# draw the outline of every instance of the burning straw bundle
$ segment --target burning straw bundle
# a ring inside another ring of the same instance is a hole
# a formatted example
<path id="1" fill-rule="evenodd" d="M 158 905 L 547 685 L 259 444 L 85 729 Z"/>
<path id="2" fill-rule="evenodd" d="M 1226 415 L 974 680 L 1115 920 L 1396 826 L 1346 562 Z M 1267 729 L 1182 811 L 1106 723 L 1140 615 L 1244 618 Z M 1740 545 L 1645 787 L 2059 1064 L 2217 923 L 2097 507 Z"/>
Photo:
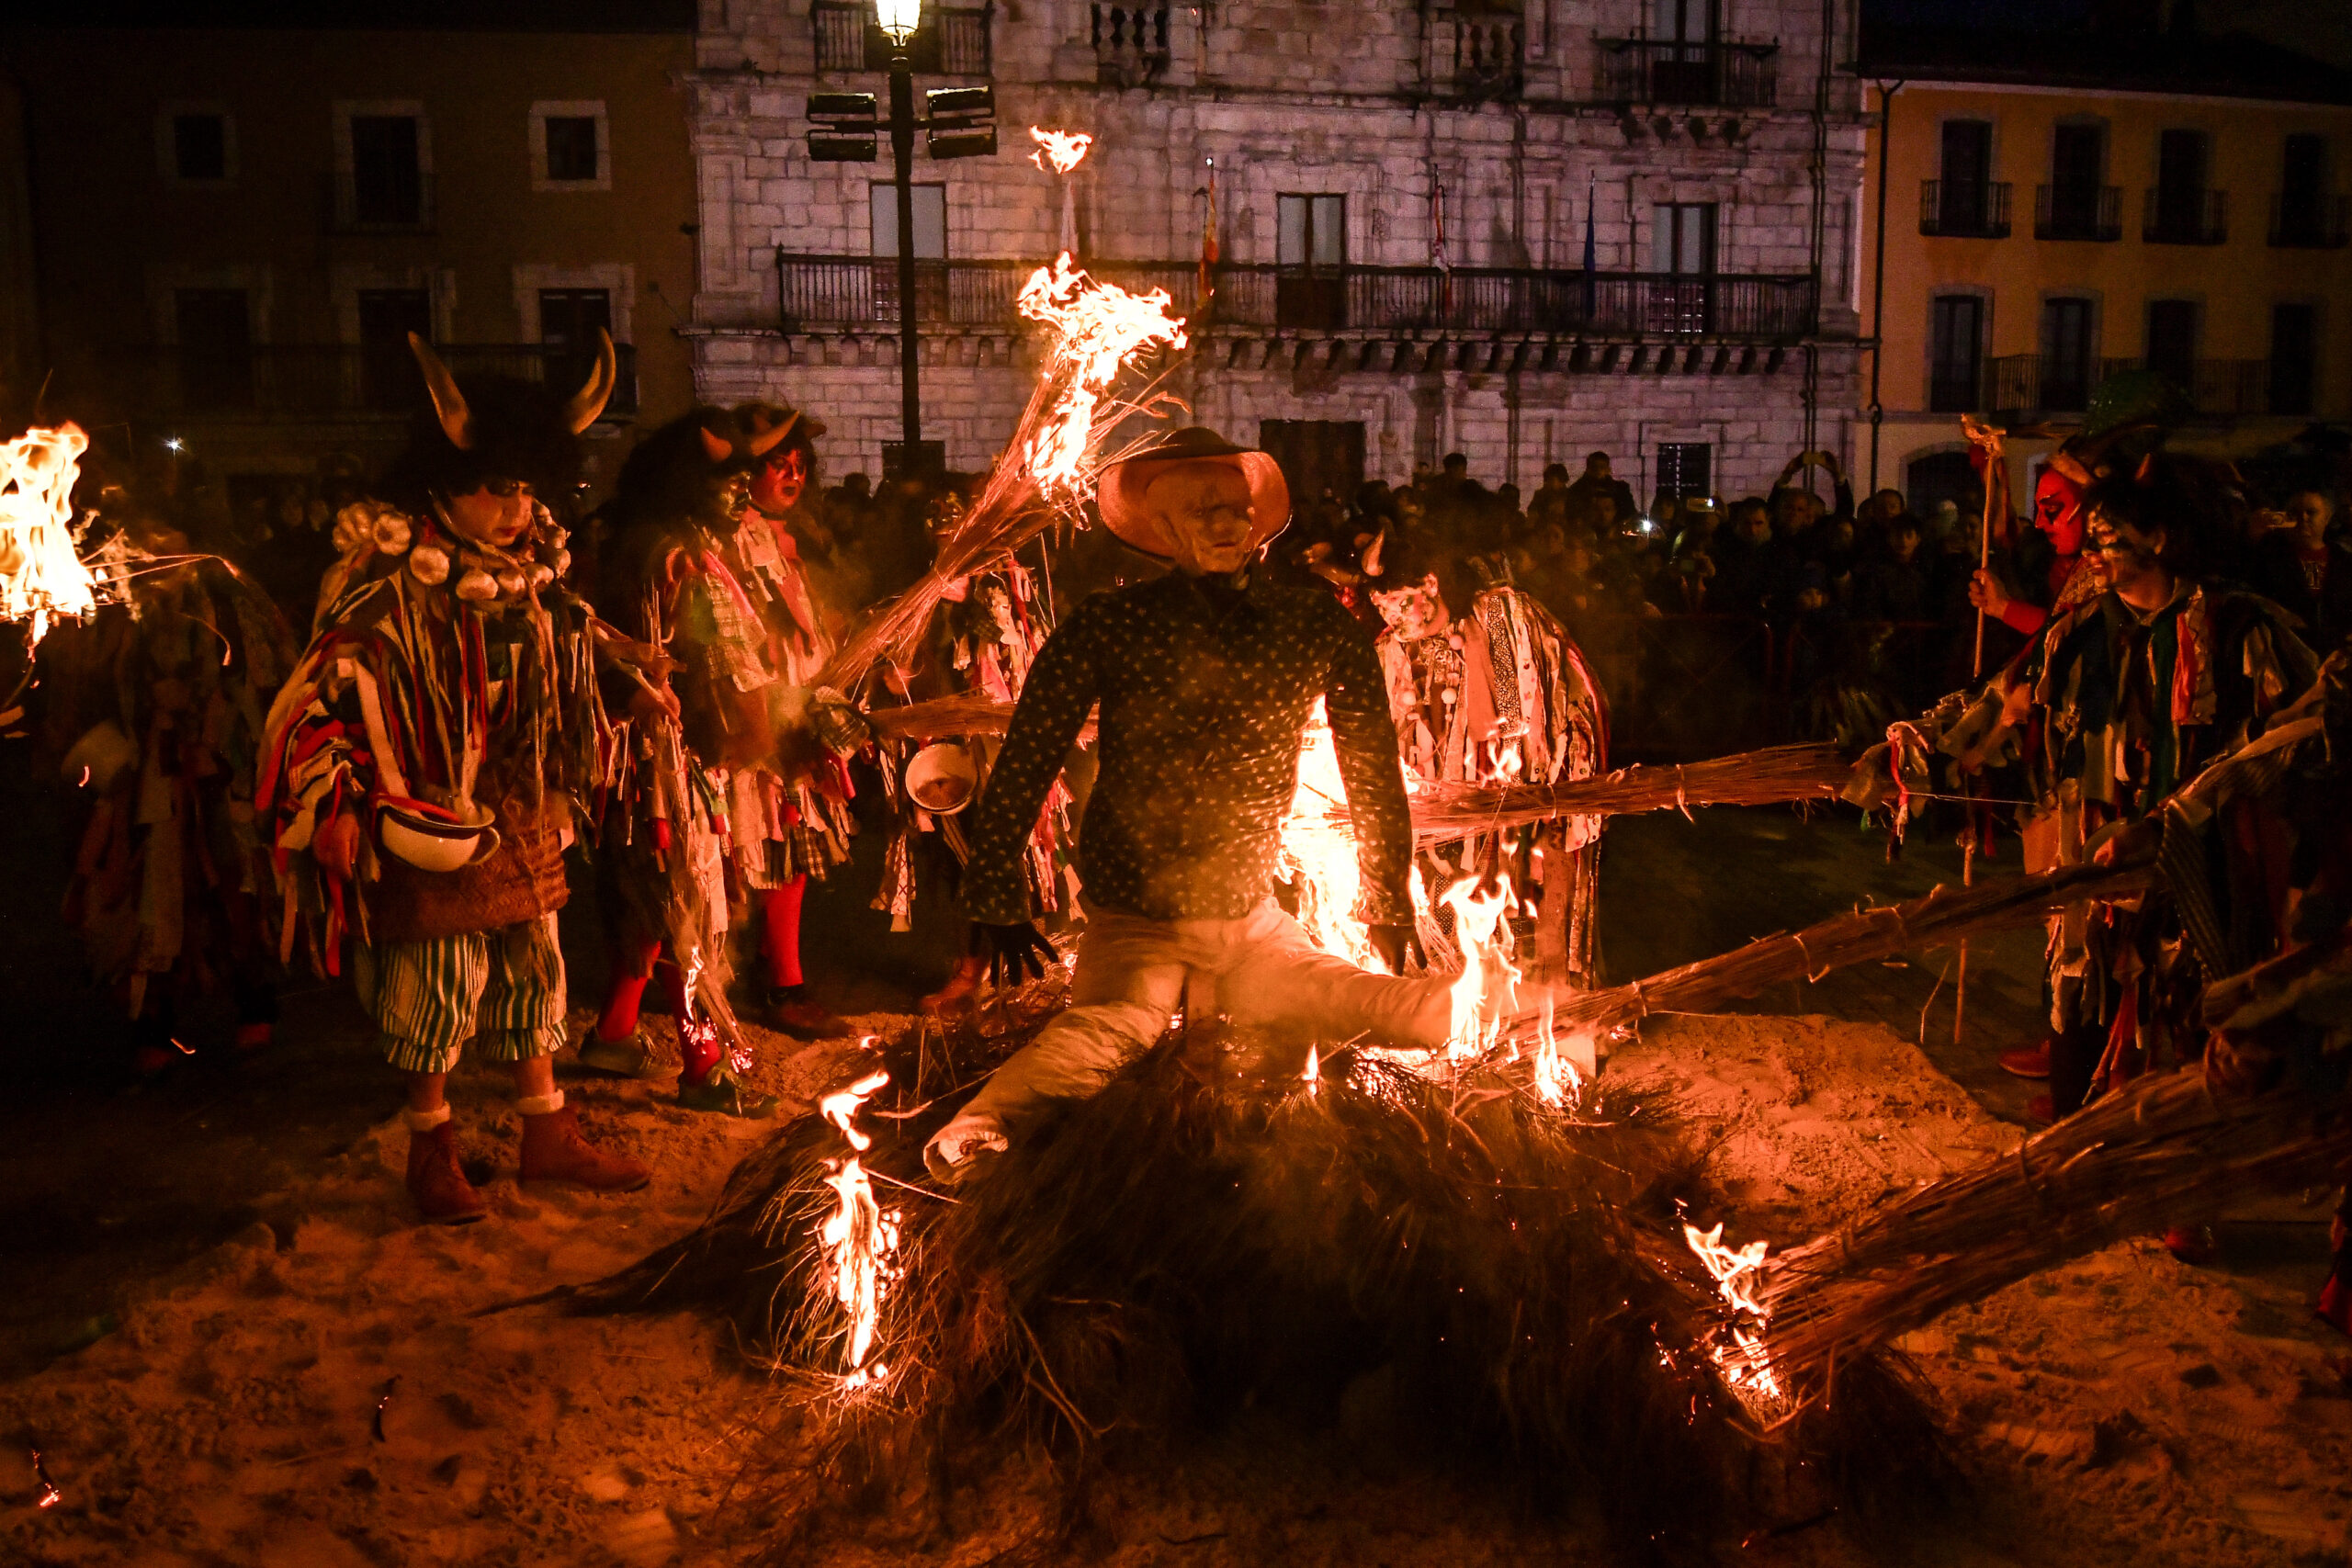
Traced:
<path id="1" fill-rule="evenodd" d="M 1579 1121 L 1491 1079 L 1443 1085 L 1352 1050 L 1337 1052 L 1303 1077 L 1295 1057 L 1248 1068 L 1171 1040 L 1018 1145 L 978 1181 L 943 1194 L 924 1183 L 920 1149 L 964 1094 L 863 1117 L 874 1141 L 860 1156 L 888 1210 L 883 1293 L 844 1288 L 829 1248 L 842 1202 L 846 1118 L 804 1117 L 736 1170 L 713 1218 L 693 1235 L 573 1298 L 575 1311 L 711 1309 L 786 1380 L 817 1452 L 779 1443 L 742 1493 L 807 1519 L 828 1497 L 881 1494 L 926 1472 L 943 1502 L 953 1469 L 1039 1438 L 1086 1461 L 1115 1428 L 1130 1442 L 1249 1403 L 1328 1417 L 1345 1387 L 1387 1386 L 1392 1426 L 1457 1459 L 1486 1452 L 1540 1495 L 1585 1491 L 1632 1541 L 1700 1541 L 1735 1515 L 1810 1515 L 1876 1483 L 1931 1476 L 1938 1450 L 1923 1401 L 1893 1369 L 1868 1359 L 1845 1371 L 1838 1403 L 1765 1437 L 1719 1368 L 1708 1341 L 1714 1293 L 1673 1228 L 1673 1201 L 1692 1198 L 1694 1161 L 1660 1119 L 1628 1102 Z M 854 1345 L 844 1302 L 878 1295 L 870 1355 Z"/>
<path id="2" fill-rule="evenodd" d="M 942 537 L 936 561 L 923 578 L 862 624 L 825 663 L 813 683 L 851 694 L 879 660 L 904 656 L 953 582 L 1003 560 L 1076 507 L 1090 487 L 1107 436 L 1133 407 L 1118 405 L 1110 420 L 1097 419 L 1099 407 L 1121 369 L 1154 343 L 1174 351 L 1186 346 L 1183 321 L 1165 314 L 1170 297 L 1161 289 L 1136 295 L 1089 279 L 1064 257 L 1034 274 L 1019 298 L 1022 314 L 1046 323 L 1054 335 L 1043 374 L 976 501 Z"/>
<path id="3" fill-rule="evenodd" d="M 1841 1231 L 1785 1252 L 1764 1265 L 1753 1293 L 1770 1317 L 1765 1352 L 1781 1384 L 1800 1392 L 1825 1387 L 1858 1354 L 2025 1277 L 2132 1235 L 2208 1220 L 2254 1189 L 2291 1190 L 2340 1179 L 2352 1152 L 2352 1118 L 2341 1106 L 2287 1092 L 2236 1099 L 2216 1097 L 2198 1072 L 2187 1071 L 2143 1078 L 2005 1154 L 1917 1189 Z"/>

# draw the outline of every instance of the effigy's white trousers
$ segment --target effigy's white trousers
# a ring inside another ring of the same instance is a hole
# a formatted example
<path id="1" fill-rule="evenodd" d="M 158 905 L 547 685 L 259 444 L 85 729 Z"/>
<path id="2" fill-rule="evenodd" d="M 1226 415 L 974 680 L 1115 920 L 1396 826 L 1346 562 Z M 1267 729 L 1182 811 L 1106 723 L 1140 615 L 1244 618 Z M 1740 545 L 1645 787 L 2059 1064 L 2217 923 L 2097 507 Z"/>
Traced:
<path id="1" fill-rule="evenodd" d="M 1054 1100 L 1090 1097 L 1129 1060 L 1159 1039 L 1189 993 L 1193 1016 L 1217 1011 L 1245 1025 L 1310 1027 L 1324 1039 L 1366 1039 L 1407 1048 L 1439 1049 L 1452 1032 L 1450 978 L 1403 978 L 1371 973 L 1316 947 L 1297 922 L 1268 899 L 1241 919 L 1162 921 L 1114 912 L 1091 913 L 1078 946 L 1070 1005 L 1027 1046 L 1008 1059 L 966 1107 L 933 1137 L 925 1155 L 933 1174 L 951 1177 L 977 1150 L 1007 1148 L 1010 1138 Z"/>

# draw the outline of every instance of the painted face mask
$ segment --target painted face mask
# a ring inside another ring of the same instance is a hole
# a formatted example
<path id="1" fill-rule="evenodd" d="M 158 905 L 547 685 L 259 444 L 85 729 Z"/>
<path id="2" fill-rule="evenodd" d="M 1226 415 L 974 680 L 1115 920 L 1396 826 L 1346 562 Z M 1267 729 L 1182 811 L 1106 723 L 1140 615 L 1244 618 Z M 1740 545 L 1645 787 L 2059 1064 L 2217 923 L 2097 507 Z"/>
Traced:
<path id="1" fill-rule="evenodd" d="M 2035 525 L 2049 536 L 2054 548 L 2062 556 L 2075 556 L 2083 550 L 2085 525 L 2082 510 L 2082 488 L 2053 466 L 2044 468 L 2037 482 L 2035 496 Z"/>

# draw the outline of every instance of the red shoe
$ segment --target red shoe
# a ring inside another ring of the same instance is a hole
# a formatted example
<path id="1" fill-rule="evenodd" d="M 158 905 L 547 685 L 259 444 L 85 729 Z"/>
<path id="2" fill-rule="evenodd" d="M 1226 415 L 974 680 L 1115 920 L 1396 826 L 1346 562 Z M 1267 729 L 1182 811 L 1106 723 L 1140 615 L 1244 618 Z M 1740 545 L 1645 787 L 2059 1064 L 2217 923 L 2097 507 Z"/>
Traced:
<path id="1" fill-rule="evenodd" d="M 2216 1237 L 2209 1225 L 2168 1227 L 2162 1238 L 2165 1247 L 2176 1258 L 2191 1267 L 2209 1267 L 2218 1260 L 2220 1250 Z"/>
<path id="2" fill-rule="evenodd" d="M 2033 1096 L 2027 1104 L 2024 1114 L 2029 1121 L 2045 1124 L 2052 1123 L 2056 1120 L 2053 1099 L 2049 1093 Z"/>
<path id="3" fill-rule="evenodd" d="M 797 987 L 771 987 L 763 1008 L 770 1025 L 780 1032 L 808 1042 L 848 1037 L 855 1032 L 847 1021 L 796 992 Z"/>
<path id="4" fill-rule="evenodd" d="M 2046 1080 L 2050 1076 L 2050 1042 L 2046 1039 L 2035 1046 L 2001 1052 L 1996 1058 L 1997 1065 L 2002 1070 L 2018 1077 L 2032 1080 Z"/>
<path id="5" fill-rule="evenodd" d="M 485 1217 L 487 1205 L 464 1175 L 458 1155 L 454 1124 L 446 1122 L 427 1132 L 412 1132 L 405 1183 L 425 1223 L 450 1225 L 470 1224 Z"/>
<path id="6" fill-rule="evenodd" d="M 587 1142 L 580 1130 L 576 1111 L 567 1106 L 543 1115 L 524 1115 L 520 1173 L 523 1180 L 560 1182 L 602 1192 L 625 1192 L 641 1189 L 650 1182 L 650 1168 L 639 1161 L 602 1152 Z"/>

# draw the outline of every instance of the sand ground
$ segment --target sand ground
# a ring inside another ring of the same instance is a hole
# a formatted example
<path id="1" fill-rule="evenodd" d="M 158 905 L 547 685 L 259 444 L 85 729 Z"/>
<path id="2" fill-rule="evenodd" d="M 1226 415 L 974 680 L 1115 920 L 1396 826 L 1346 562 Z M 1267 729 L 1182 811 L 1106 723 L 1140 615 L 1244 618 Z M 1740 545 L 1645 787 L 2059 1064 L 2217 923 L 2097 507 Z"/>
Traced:
<path id="1" fill-rule="evenodd" d="M 115 1332 L 0 1388 L 0 1427 L 17 1445 L 0 1478 L 0 1560 L 34 1564 L 727 1563 L 760 1547 L 728 1533 L 721 1495 L 771 1392 L 707 1323 L 690 1317 L 581 1322 L 539 1307 L 475 1316 L 483 1307 L 605 1273 L 695 1224 L 760 1127 L 675 1111 L 644 1085 L 573 1087 L 598 1134 L 662 1171 L 651 1190 L 618 1199 L 525 1190 L 513 1179 L 514 1120 L 494 1077 L 467 1074 L 456 1087 L 469 1156 L 490 1165 L 491 1219 L 457 1232 L 414 1226 L 397 1180 L 405 1135 L 391 1121 L 260 1205 L 262 1218 L 129 1303 Z M 1964 1506 L 1897 1539 L 1833 1518 L 1751 1544 L 1740 1557 L 1766 1563 L 1922 1562 L 2048 1564 L 2342 1562 L 2352 1541 L 2352 1403 L 2335 1341 L 2306 1313 L 2317 1268 L 2285 1281 L 2188 1269 L 2150 1242 L 2131 1242 L 2014 1288 L 1912 1337 L 1907 1347 L 1945 1403 L 1976 1489 Z M 1656 1020 L 1611 1072 L 1673 1098 L 1712 1137 L 1735 1238 L 1804 1236 L 1912 1183 L 2011 1146 L 2018 1136 L 1883 1024 L 1747 1016 Z M 1505 1492 L 1417 1470 L 1332 1435 L 1249 1428 L 1188 1445 L 1167 1468 L 1109 1478 L 1076 1553 L 1114 1563 L 1611 1562 L 1575 1521 L 1515 1517 Z M 917 1507 L 834 1521 L 791 1554 L 810 1564 L 920 1561 L 963 1568 L 1043 1551 L 1053 1513 L 1051 1472 L 1043 1455 L 1014 1455 L 957 1493 L 944 1539 Z M 795 1046 L 767 1037 L 760 1074 L 765 1086 L 800 1103 L 854 1066 L 854 1048 Z M 2312 1217 L 2273 1203 L 2238 1228 L 2256 1236 Z M 39 1509 L 28 1450 L 37 1445 L 62 1500 Z M 883 1033 L 911 1021 L 875 1015 L 860 1022 Z"/>

